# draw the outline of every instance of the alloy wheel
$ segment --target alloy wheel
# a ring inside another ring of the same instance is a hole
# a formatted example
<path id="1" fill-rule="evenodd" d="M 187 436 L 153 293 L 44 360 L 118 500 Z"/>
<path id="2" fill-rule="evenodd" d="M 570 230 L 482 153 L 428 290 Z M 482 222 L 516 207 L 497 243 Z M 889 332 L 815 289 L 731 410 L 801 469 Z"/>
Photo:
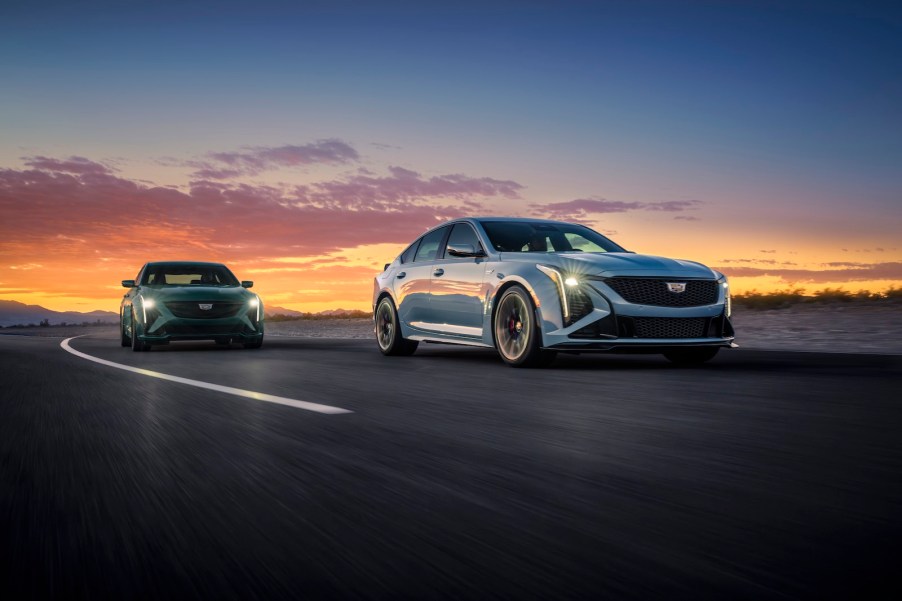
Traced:
<path id="1" fill-rule="evenodd" d="M 511 291 L 502 298 L 495 321 L 495 335 L 498 347 L 501 353 L 510 361 L 516 361 L 527 351 L 532 327 L 531 311 L 521 295 Z"/>

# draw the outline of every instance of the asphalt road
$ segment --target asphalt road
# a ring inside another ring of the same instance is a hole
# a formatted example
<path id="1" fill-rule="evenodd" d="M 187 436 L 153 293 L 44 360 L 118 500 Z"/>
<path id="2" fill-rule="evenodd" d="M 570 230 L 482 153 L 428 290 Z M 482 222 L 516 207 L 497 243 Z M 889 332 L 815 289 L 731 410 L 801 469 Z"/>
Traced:
<path id="1" fill-rule="evenodd" d="M 206 343 L 175 345 L 140 355 L 119 347 L 118 340 L 79 338 L 71 347 L 97 357 L 175 375 L 350 410 L 347 414 L 322 414 L 153 378 L 86 361 L 60 349 L 60 339 L 0 336 L 0 598 L 233 599 L 397 598 L 852 599 L 902 599 L 902 403 L 902 357 L 729 351 L 702 368 L 676 369 L 659 357 L 583 356 L 559 358 L 551 369 L 511 370 L 489 352 L 426 344 L 411 358 L 384 358 L 370 341 L 270 338 L 262 350 L 222 349 Z"/>

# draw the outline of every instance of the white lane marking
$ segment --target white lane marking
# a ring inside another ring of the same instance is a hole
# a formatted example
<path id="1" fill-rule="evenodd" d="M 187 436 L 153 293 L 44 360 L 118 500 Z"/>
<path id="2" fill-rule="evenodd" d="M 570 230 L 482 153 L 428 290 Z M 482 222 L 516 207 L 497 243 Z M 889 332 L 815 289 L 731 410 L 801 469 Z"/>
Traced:
<path id="1" fill-rule="evenodd" d="M 352 411 L 337 407 L 303 401 L 220 385 L 167 374 L 117 363 L 90 355 L 74 349 L 69 345 L 70 341 L 81 336 L 66 338 L 59 344 L 63 349 L 72 354 L 96 363 L 148 376 L 224 393 L 266 402 L 274 403 L 325 414 L 341 414 L 352 413 Z"/>

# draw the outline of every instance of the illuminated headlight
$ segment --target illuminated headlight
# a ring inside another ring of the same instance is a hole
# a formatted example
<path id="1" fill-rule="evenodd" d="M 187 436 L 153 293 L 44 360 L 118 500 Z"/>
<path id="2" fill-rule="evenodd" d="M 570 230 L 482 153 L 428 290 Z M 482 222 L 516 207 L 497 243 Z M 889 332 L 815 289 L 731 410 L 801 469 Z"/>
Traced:
<path id="1" fill-rule="evenodd" d="M 155 308 L 155 302 L 151 299 L 146 299 L 143 297 L 138 297 L 141 301 L 141 306 L 142 322 L 147 326 L 147 310 Z"/>
<path id="2" fill-rule="evenodd" d="M 577 278 L 573 277 L 568 277 L 564 279 L 564 284 L 569 287 L 578 286 L 580 282 Z"/>
<path id="3" fill-rule="evenodd" d="M 258 296 L 256 296 L 249 300 L 248 304 L 250 308 L 256 309 L 256 320 L 259 321 L 262 319 L 262 304 Z"/>
<path id="4" fill-rule="evenodd" d="M 716 283 L 721 285 L 724 291 L 725 313 L 725 317 L 731 317 L 731 296 L 729 288 L 728 277 L 722 274 L 719 274 L 720 276 Z"/>

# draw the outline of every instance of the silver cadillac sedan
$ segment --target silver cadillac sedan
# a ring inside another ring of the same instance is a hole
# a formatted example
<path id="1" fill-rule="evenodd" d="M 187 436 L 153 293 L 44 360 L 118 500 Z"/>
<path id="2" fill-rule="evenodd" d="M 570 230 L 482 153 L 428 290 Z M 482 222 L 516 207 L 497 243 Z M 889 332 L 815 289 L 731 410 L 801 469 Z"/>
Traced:
<path id="1" fill-rule="evenodd" d="M 384 355 L 411 355 L 421 341 L 496 348 L 502 359 L 511 366 L 536 366 L 548 364 L 558 352 L 623 352 L 660 353 L 677 364 L 698 364 L 713 358 L 721 348 L 735 346 L 727 277 L 697 262 L 634 254 L 584 225 L 534 219 L 485 217 L 454 220 L 431 229 L 411 244 L 375 278 L 373 299 L 376 340 Z"/>

